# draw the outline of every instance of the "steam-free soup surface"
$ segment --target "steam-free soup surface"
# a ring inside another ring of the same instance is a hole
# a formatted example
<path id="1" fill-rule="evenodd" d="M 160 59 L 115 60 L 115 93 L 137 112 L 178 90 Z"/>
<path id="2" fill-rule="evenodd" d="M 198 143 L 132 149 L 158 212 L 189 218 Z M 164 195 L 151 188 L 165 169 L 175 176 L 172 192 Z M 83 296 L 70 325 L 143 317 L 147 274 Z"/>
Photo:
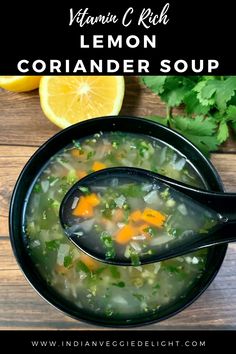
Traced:
<path id="1" fill-rule="evenodd" d="M 192 185 L 203 187 L 201 180 L 195 170 L 183 156 L 175 150 L 158 140 L 135 134 L 111 132 L 111 133 L 98 133 L 88 138 L 74 141 L 68 146 L 53 157 L 43 169 L 33 187 L 28 199 L 25 223 L 29 254 L 41 275 L 48 283 L 52 287 L 67 300 L 73 303 L 77 308 L 87 312 L 95 319 L 103 316 L 109 318 L 118 318 L 127 324 L 134 318 L 141 319 L 148 315 L 155 315 L 164 307 L 169 306 L 187 294 L 196 284 L 204 271 L 207 255 L 207 249 L 184 256 L 153 264 L 142 266 L 112 266 L 98 262 L 81 252 L 69 241 L 60 224 L 58 213 L 61 201 L 66 193 L 76 181 L 90 173 L 108 167 L 121 166 L 142 167 Z M 101 229 L 101 223 L 92 216 L 83 221 L 82 230 L 78 230 L 78 237 L 80 232 L 103 234 L 105 243 L 106 236 L 104 232 L 115 216 L 118 202 L 122 213 L 116 217 L 123 227 L 129 223 L 129 214 L 131 209 L 136 207 L 132 204 L 132 196 L 138 192 L 131 188 L 129 198 L 124 202 L 108 198 L 103 206 L 102 213 L 105 229 Z M 178 231 L 170 228 L 172 234 Z"/>
<path id="2" fill-rule="evenodd" d="M 135 266 L 163 258 L 167 250 L 171 252 L 186 244 L 190 245 L 195 240 L 200 239 L 213 230 L 220 220 L 219 214 L 200 204 L 184 194 L 152 177 L 135 173 L 130 174 L 127 170 L 115 170 L 108 174 L 106 169 L 105 172 L 81 181 L 72 188 L 66 196 L 62 206 L 62 224 L 66 233 L 82 250 L 100 260 L 126 265 L 131 264 Z M 106 211 L 109 204 L 109 213 Z"/>

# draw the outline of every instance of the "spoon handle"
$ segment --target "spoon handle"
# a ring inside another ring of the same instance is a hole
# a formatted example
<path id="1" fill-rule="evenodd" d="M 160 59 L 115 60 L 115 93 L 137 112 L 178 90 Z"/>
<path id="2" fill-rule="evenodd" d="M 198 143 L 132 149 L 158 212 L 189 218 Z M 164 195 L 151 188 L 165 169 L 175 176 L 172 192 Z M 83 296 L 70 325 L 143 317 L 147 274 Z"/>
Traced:
<path id="1" fill-rule="evenodd" d="M 228 219 L 228 223 L 232 224 L 236 224 L 236 193 L 232 193 L 216 192 L 208 191 L 201 189 L 195 189 L 195 188 L 180 182 L 178 182 L 170 178 L 164 177 L 156 173 L 151 172 L 150 175 L 151 175 L 164 183 L 169 185 L 174 188 L 183 193 L 202 204 L 207 206 L 223 216 L 223 217 Z"/>
<path id="2" fill-rule="evenodd" d="M 167 259 L 174 257 L 180 256 L 211 246 L 217 246 L 217 245 L 236 241 L 235 224 L 226 222 L 223 224 L 218 226 L 216 230 L 208 234 L 204 235 L 199 235 L 195 238 L 191 240 L 191 242 L 182 243 L 171 249 L 167 249 L 162 252 L 158 256 L 153 258 L 153 262 L 155 261 L 159 261 Z"/>

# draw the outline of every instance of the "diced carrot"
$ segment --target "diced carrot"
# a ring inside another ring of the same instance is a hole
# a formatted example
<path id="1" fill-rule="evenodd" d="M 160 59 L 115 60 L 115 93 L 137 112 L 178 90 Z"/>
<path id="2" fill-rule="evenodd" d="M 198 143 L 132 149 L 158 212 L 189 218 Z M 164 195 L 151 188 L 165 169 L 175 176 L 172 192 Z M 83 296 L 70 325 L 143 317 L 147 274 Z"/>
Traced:
<path id="1" fill-rule="evenodd" d="M 80 217 L 87 218 L 89 218 L 93 216 L 93 206 L 87 201 L 86 197 L 82 196 L 81 196 L 78 203 L 76 207 L 73 211 L 73 215 Z"/>
<path id="2" fill-rule="evenodd" d="M 136 228 L 135 228 L 129 224 L 127 224 L 117 232 L 116 237 L 116 242 L 120 244 L 125 244 L 129 242 L 132 238 L 134 236 L 138 233 L 137 232 Z"/>
<path id="3" fill-rule="evenodd" d="M 141 217 L 142 219 L 142 214 L 140 210 L 136 210 L 132 212 L 129 216 L 129 220 L 135 222 L 141 221 L 142 220 Z"/>
<path id="4" fill-rule="evenodd" d="M 78 171 L 77 172 L 77 176 L 80 180 L 81 179 L 87 175 L 86 171 L 82 170 Z"/>
<path id="5" fill-rule="evenodd" d="M 148 208 L 147 208 L 143 211 L 141 219 L 146 222 L 157 227 L 162 227 L 165 220 L 166 220 L 166 216 L 161 213 L 158 211 Z"/>
<path id="6" fill-rule="evenodd" d="M 80 150 L 76 148 L 75 148 L 71 150 L 71 155 L 76 158 L 80 158 L 83 157 L 81 158 L 85 157 L 84 151 L 83 153 L 81 150 Z"/>
<path id="7" fill-rule="evenodd" d="M 92 166 L 92 170 L 95 172 L 106 168 L 107 167 L 106 164 L 103 163 L 98 161 L 95 161 Z"/>
<path id="8" fill-rule="evenodd" d="M 99 262 L 98 262 L 91 257 L 85 254 L 82 254 L 81 252 L 80 258 L 79 258 L 81 262 L 82 262 L 92 271 L 93 271 L 99 268 L 100 266 Z"/>
<path id="9" fill-rule="evenodd" d="M 68 273 L 70 269 L 71 268 L 66 268 L 65 266 L 56 264 L 55 269 L 56 273 L 63 275 Z"/>
<path id="10" fill-rule="evenodd" d="M 88 203 L 94 207 L 95 207 L 100 204 L 100 198 L 94 193 L 89 194 L 91 195 L 86 196 L 86 199 Z"/>
<path id="11" fill-rule="evenodd" d="M 119 222 L 123 220 L 124 218 L 124 213 L 122 209 L 118 208 L 119 209 L 115 209 L 112 219 L 114 222 Z"/>

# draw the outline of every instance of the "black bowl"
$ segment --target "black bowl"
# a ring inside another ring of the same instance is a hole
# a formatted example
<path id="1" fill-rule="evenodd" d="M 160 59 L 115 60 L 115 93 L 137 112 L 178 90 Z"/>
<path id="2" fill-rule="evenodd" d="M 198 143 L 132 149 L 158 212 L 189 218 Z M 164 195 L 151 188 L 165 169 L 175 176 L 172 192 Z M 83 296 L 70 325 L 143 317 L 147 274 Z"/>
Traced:
<path id="1" fill-rule="evenodd" d="M 178 133 L 170 129 L 149 120 L 133 117 L 125 117 L 103 117 L 89 120 L 72 126 L 58 133 L 41 146 L 27 163 L 19 177 L 13 192 L 10 207 L 9 225 L 10 231 L 10 237 L 14 253 L 17 260 L 26 277 L 30 283 L 41 296 L 58 309 L 78 320 L 82 320 L 93 324 L 111 327 L 128 327 L 148 324 L 162 320 L 172 316 L 184 309 L 194 301 L 204 292 L 216 275 L 223 261 L 227 249 L 227 245 L 223 245 L 211 247 L 208 254 L 206 269 L 203 275 L 185 297 L 180 299 L 173 304 L 161 310 L 156 314 L 140 317 L 131 321 L 127 324 L 123 319 L 113 319 L 89 314 L 67 301 L 51 288 L 41 276 L 32 262 L 27 252 L 24 235 L 23 219 L 25 199 L 33 182 L 46 162 L 51 157 L 68 144 L 74 139 L 81 138 L 99 132 L 122 131 L 149 135 L 157 138 L 169 144 L 185 155 L 198 172 L 207 189 L 214 191 L 223 191 L 223 185 L 215 169 L 208 159 L 190 142 Z"/>

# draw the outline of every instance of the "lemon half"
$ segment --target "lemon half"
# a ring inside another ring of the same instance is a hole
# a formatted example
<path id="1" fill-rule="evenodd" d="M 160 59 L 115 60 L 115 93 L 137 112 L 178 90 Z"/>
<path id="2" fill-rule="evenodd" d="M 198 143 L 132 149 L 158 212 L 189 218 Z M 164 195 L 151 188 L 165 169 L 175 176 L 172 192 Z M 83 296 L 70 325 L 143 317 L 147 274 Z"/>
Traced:
<path id="1" fill-rule="evenodd" d="M 121 108 L 124 95 L 124 80 L 123 76 L 43 76 L 40 82 L 40 90 L 39 88 L 41 106 L 44 113 L 48 118 L 48 119 L 61 128 L 65 128 L 78 122 L 100 116 L 117 115 Z"/>
<path id="2" fill-rule="evenodd" d="M 41 78 L 41 76 L 0 76 L 0 87 L 10 91 L 19 92 L 30 91 L 35 89 L 39 87 L 39 83 Z"/>

